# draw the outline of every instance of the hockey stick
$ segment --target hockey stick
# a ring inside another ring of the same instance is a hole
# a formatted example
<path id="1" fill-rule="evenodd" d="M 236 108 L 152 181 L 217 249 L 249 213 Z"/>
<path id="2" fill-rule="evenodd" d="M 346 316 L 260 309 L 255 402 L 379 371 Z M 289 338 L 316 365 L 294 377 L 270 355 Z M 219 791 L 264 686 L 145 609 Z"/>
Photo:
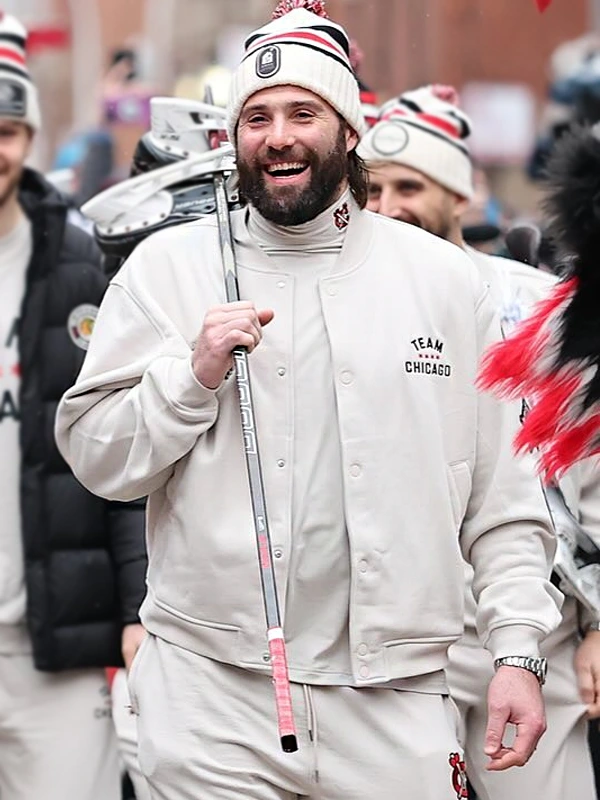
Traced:
<path id="1" fill-rule="evenodd" d="M 285 643 L 281 622 L 272 553 L 271 539 L 268 525 L 264 487 L 258 445 L 254 409 L 248 365 L 248 354 L 245 347 L 236 347 L 233 352 L 246 460 L 260 570 L 261 583 L 267 626 L 267 637 L 271 663 L 280 740 L 283 751 L 290 753 L 298 749 L 292 705 Z M 216 170 L 213 177 L 215 191 L 216 209 L 227 301 L 236 302 L 240 300 L 224 173 Z"/>

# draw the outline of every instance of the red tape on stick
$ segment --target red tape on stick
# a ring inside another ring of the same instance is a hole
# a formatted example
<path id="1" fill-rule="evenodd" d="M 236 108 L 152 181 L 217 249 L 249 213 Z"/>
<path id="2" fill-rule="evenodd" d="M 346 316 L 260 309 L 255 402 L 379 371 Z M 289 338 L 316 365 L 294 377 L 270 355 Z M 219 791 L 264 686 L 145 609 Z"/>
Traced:
<path id="1" fill-rule="evenodd" d="M 552 1 L 553 0 L 536 0 L 536 4 L 540 12 L 544 12 L 550 5 Z"/>
<path id="2" fill-rule="evenodd" d="M 286 653 L 282 628 L 273 628 L 268 631 L 268 643 L 272 669 L 272 675 L 275 691 L 275 695 L 279 733 L 284 752 L 294 752 L 298 749 L 293 714 Z"/>

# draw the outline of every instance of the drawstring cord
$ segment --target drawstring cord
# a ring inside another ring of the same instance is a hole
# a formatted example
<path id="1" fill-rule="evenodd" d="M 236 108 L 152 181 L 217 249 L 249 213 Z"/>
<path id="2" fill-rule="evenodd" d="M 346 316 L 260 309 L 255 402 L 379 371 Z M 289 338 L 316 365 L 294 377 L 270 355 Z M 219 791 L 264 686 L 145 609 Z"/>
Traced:
<path id="1" fill-rule="evenodd" d="M 307 715 L 307 725 L 309 737 L 312 745 L 314 765 L 314 779 L 315 783 L 319 783 L 318 757 L 318 727 L 316 714 L 313 701 L 312 690 L 310 685 L 302 684 L 304 698 Z"/>

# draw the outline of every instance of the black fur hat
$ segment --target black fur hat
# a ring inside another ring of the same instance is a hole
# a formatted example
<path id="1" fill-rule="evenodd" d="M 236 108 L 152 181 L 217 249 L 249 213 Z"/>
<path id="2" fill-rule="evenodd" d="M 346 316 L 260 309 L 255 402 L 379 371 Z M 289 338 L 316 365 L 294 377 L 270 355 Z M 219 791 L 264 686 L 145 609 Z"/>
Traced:
<path id="1" fill-rule="evenodd" d="M 577 288 L 564 312 L 562 323 L 562 340 L 559 355 L 559 365 L 581 359 L 589 360 L 589 366 L 600 367 L 600 125 L 592 126 L 575 126 L 560 139 L 547 165 L 546 194 L 543 206 L 549 217 L 549 232 L 556 245 L 559 256 L 565 265 L 565 275 L 577 278 Z M 600 381 L 597 372 L 589 383 L 586 406 L 600 399 Z"/>

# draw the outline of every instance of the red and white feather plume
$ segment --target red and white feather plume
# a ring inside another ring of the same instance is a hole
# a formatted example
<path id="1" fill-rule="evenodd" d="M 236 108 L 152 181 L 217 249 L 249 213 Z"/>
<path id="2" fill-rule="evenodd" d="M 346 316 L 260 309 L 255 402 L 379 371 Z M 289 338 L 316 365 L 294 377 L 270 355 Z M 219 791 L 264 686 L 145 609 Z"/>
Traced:
<path id="1" fill-rule="evenodd" d="M 545 206 L 550 215 L 550 232 L 565 260 L 565 276 L 548 298 L 537 305 L 532 316 L 518 326 L 512 336 L 490 348 L 483 358 L 477 386 L 505 398 L 527 398 L 531 408 L 515 441 L 517 450 L 539 450 L 540 470 L 549 482 L 577 461 L 600 452 L 600 128 L 576 127 L 560 139 L 547 165 L 548 179 Z"/>

